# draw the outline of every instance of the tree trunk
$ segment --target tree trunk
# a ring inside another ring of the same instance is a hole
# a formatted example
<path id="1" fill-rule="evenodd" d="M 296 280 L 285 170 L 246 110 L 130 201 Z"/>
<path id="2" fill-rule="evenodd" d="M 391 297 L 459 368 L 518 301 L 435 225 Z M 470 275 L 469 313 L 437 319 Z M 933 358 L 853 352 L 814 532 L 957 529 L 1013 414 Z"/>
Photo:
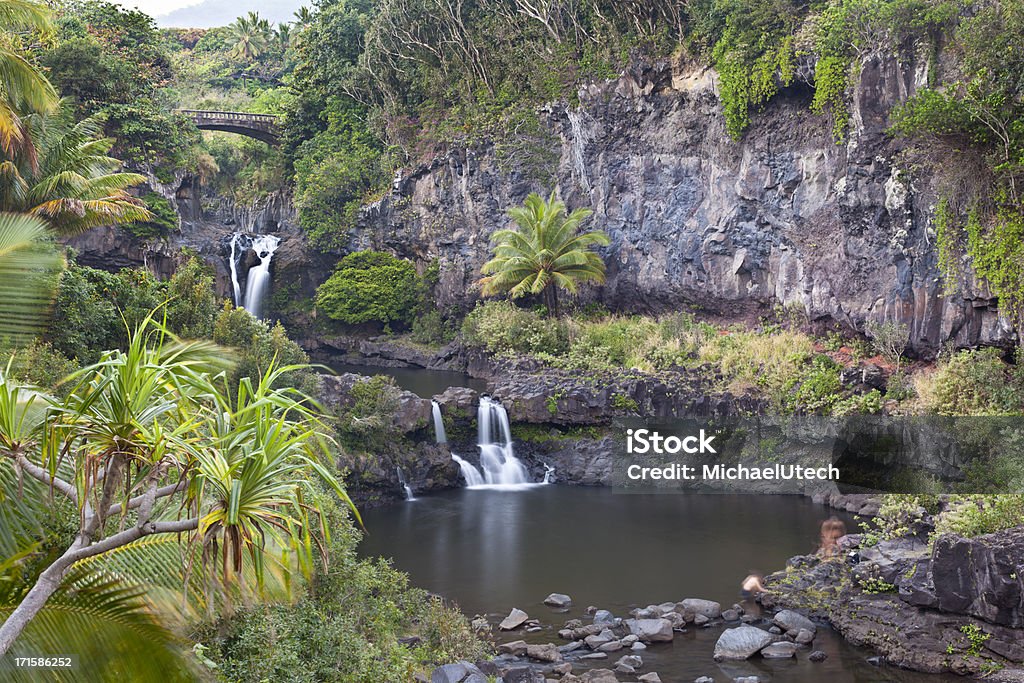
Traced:
<path id="1" fill-rule="evenodd" d="M 9 616 L 0 628 L 0 657 L 3 657 L 31 620 L 36 616 L 60 585 L 66 570 L 74 561 L 73 557 L 83 546 L 79 537 L 62 556 L 41 573 L 35 584 Z"/>
<path id="2" fill-rule="evenodd" d="M 554 285 L 549 284 L 544 291 L 544 297 L 545 305 L 548 310 L 547 312 L 549 317 L 557 318 L 559 314 L 558 307 L 557 290 Z"/>

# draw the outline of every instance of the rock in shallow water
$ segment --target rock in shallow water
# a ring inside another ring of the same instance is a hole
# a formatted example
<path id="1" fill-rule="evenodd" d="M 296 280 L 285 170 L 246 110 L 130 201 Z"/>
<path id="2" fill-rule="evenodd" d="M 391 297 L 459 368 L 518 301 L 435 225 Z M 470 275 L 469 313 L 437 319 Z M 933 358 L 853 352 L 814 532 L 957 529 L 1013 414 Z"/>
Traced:
<path id="1" fill-rule="evenodd" d="M 486 683 L 487 679 L 479 669 L 474 665 L 466 661 L 459 662 L 445 665 L 437 668 L 432 672 L 431 679 L 431 683 Z"/>
<path id="2" fill-rule="evenodd" d="M 776 642 L 764 648 L 760 651 L 761 656 L 767 659 L 784 659 L 794 657 L 797 649 L 795 644 L 787 642 Z"/>
<path id="3" fill-rule="evenodd" d="M 784 632 L 793 631 L 806 630 L 813 634 L 816 633 L 816 626 L 810 619 L 803 615 L 791 610 L 782 610 L 773 617 L 773 623 L 780 627 Z"/>
<path id="4" fill-rule="evenodd" d="M 631 634 L 638 636 L 639 640 L 646 643 L 657 642 L 671 642 L 674 636 L 672 623 L 666 619 L 660 618 L 658 619 L 629 619 L 624 622 L 629 630 Z"/>
<path id="5" fill-rule="evenodd" d="M 710 619 L 715 619 L 721 617 L 722 611 L 720 603 L 708 600 L 688 598 L 680 602 L 677 606 L 684 614 L 701 615 Z"/>
<path id="6" fill-rule="evenodd" d="M 534 660 L 554 663 L 562 661 L 562 657 L 557 647 L 553 644 L 531 644 L 526 647 L 526 656 Z"/>
<path id="7" fill-rule="evenodd" d="M 565 594 L 553 593 L 543 600 L 545 605 L 557 608 L 566 608 L 572 605 L 571 597 Z"/>
<path id="8" fill-rule="evenodd" d="M 765 631 L 751 626 L 742 626 L 725 630 L 720 637 L 715 646 L 714 655 L 715 659 L 746 659 L 772 643 L 773 639 L 772 635 Z"/>
<path id="9" fill-rule="evenodd" d="M 817 650 L 810 653 L 808 657 L 809 661 L 817 663 L 822 662 L 826 660 L 828 656 L 826 652 L 819 650 Z"/>
<path id="10" fill-rule="evenodd" d="M 513 630 L 524 624 L 529 618 L 527 613 L 517 608 L 513 608 L 508 615 L 499 625 L 499 629 L 504 630 Z"/>

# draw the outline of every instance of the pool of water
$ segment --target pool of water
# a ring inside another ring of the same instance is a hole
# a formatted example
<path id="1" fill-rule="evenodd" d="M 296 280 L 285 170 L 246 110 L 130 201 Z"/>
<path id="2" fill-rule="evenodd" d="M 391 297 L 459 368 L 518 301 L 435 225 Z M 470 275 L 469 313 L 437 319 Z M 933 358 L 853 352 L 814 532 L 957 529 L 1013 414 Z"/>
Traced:
<path id="1" fill-rule="evenodd" d="M 322 363 L 339 374 L 352 373 L 370 376 L 375 375 L 385 375 L 393 378 L 398 386 L 423 398 L 430 398 L 445 391 L 449 387 L 468 387 L 482 393 L 486 393 L 487 385 L 486 380 L 476 379 L 459 372 L 418 368 L 397 368 L 327 361 Z"/>
<path id="2" fill-rule="evenodd" d="M 693 597 L 716 600 L 727 606 L 739 600 L 739 583 L 751 569 L 767 573 L 783 568 L 788 557 L 813 551 L 819 522 L 833 512 L 802 497 L 755 495 L 714 495 L 618 494 L 609 490 L 549 485 L 518 491 L 486 490 L 455 490 L 363 513 L 368 533 L 360 548 L 363 555 L 392 557 L 396 567 L 410 574 L 413 584 L 452 599 L 468 614 L 485 614 L 498 621 L 514 606 L 541 620 L 546 629 L 535 634 L 498 634 L 498 639 L 561 643 L 556 634 L 568 618 L 583 617 L 588 604 L 611 610 L 617 616 L 627 616 L 630 608 Z M 701 675 L 729 681 L 740 675 L 757 675 L 764 681 L 804 683 L 863 683 L 887 681 L 906 683 L 942 683 L 959 679 L 874 667 L 866 661 L 871 653 L 851 647 L 828 628 L 820 628 L 814 647 L 830 654 L 823 664 L 808 663 L 805 649 L 797 660 L 768 661 L 758 658 L 734 664 L 715 664 L 711 657 L 721 626 L 689 630 L 667 645 L 653 645 L 642 653 L 645 671 L 658 671 L 664 681 L 688 683 Z M 541 604 L 551 592 L 568 593 L 574 606 L 564 614 Z M 611 668 L 621 652 L 595 665 Z"/>

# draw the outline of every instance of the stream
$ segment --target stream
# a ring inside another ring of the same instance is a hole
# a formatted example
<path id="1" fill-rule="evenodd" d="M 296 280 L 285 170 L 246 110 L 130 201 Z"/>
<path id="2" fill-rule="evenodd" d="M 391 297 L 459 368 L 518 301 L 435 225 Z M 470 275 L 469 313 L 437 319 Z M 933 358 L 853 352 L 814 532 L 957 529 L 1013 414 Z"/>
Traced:
<path id="1" fill-rule="evenodd" d="M 589 604 L 626 618 L 631 608 L 692 597 L 716 600 L 725 608 L 739 601 L 738 584 L 751 569 L 766 573 L 781 569 L 789 557 L 814 550 L 819 522 L 834 512 L 799 496 L 623 494 L 606 489 L 547 485 L 518 490 L 463 489 L 422 496 L 413 501 L 362 513 L 368 533 L 361 546 L 363 555 L 393 558 L 395 566 L 410 575 L 413 584 L 455 601 L 467 615 L 484 614 L 495 624 L 516 606 L 542 622 L 544 630 L 531 634 L 494 632 L 499 643 L 523 638 L 529 642 L 562 644 L 556 633 L 569 618 L 584 618 Z M 756 675 L 763 681 L 806 683 L 864 683 L 886 681 L 906 683 L 946 683 L 959 677 L 921 674 L 868 664 L 869 652 L 852 647 L 827 627 L 821 626 L 813 647 L 829 654 L 824 663 L 809 663 L 804 649 L 796 660 L 766 660 L 756 657 L 746 662 L 716 664 L 711 656 L 722 626 L 703 629 L 689 628 L 670 644 L 653 645 L 643 652 L 643 672 L 658 671 L 664 682 L 687 683 L 707 674 L 717 681 L 730 681 L 739 676 Z M 541 604 L 552 592 L 570 594 L 574 605 L 565 613 Z M 612 669 L 616 656 L 593 664 Z M 847 528 L 856 529 L 855 519 L 846 515 Z"/>

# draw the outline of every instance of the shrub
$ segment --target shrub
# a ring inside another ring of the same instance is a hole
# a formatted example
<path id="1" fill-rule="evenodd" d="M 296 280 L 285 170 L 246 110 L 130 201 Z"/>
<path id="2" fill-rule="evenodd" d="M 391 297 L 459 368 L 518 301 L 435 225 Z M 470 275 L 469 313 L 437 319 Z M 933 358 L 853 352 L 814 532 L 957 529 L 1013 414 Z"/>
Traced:
<path id="1" fill-rule="evenodd" d="M 405 323 L 409 321 L 420 299 L 421 287 L 414 265 L 409 261 L 385 253 L 372 251 L 362 251 L 349 254 L 341 260 L 335 272 L 317 290 L 316 303 L 330 318 L 349 324 L 373 322 L 383 323 L 387 329 L 391 323 Z"/>
<path id="2" fill-rule="evenodd" d="M 979 496 L 962 496 L 946 511 L 939 515 L 936 521 L 935 536 L 950 533 L 966 537 L 972 537 L 992 533 L 1024 524 L 1024 495 L 1014 493 Z"/>
<path id="3" fill-rule="evenodd" d="M 178 217 L 177 213 L 169 201 L 164 197 L 154 192 L 148 192 L 141 197 L 153 216 L 150 221 L 129 224 L 124 227 L 136 237 L 145 238 L 161 237 L 178 228 Z"/>
<path id="4" fill-rule="evenodd" d="M 544 318 L 534 312 L 522 309 L 508 301 L 488 301 L 477 306 L 463 321 L 462 331 L 466 344 L 483 348 L 494 354 L 511 354 L 515 353 L 561 355 L 568 350 L 568 330 L 566 324 L 559 320 Z"/>
<path id="5" fill-rule="evenodd" d="M 882 397 L 879 391 L 873 389 L 865 394 L 858 394 L 836 401 L 831 409 L 834 416 L 841 417 L 854 415 L 875 414 L 879 413 L 882 408 Z"/>
<path id="6" fill-rule="evenodd" d="M 179 267 L 169 281 L 167 287 L 167 323 L 172 331 L 186 338 L 207 338 L 212 336 L 214 320 L 217 314 L 217 304 L 214 288 L 213 274 L 208 266 L 193 254 L 183 265 Z"/>
<path id="7" fill-rule="evenodd" d="M 805 366 L 800 372 L 789 379 L 784 385 L 783 405 L 790 412 L 808 412 L 829 413 L 841 390 L 840 366 L 827 356 L 817 355 L 809 366 Z"/>
<path id="8" fill-rule="evenodd" d="M 17 380 L 46 389 L 52 389 L 59 382 L 79 368 L 78 364 L 69 359 L 58 351 L 48 342 L 38 341 L 24 348 L 14 349 L 1 353 L 0 357 L 4 358 L 4 365 L 0 365 L 0 372 L 6 365 L 6 359 L 10 358 L 9 375 Z"/>
<path id="9" fill-rule="evenodd" d="M 785 331 L 767 336 L 749 332 L 737 332 L 715 338 L 701 348 L 700 359 L 717 365 L 729 383 L 729 388 L 737 394 L 749 389 L 759 388 L 768 392 L 772 396 L 779 396 L 792 377 L 799 375 L 804 365 L 813 356 L 813 342 L 808 336 L 796 332 Z"/>
<path id="10" fill-rule="evenodd" d="M 265 322 L 255 318 L 246 310 L 232 307 L 227 301 L 213 325 L 213 340 L 220 345 L 238 349 L 237 362 L 229 376 L 230 387 L 235 388 L 242 377 L 256 377 L 262 375 L 274 362 L 279 366 L 308 364 L 308 356 L 295 342 L 289 339 L 283 326 L 278 322 L 272 328 Z M 308 394 L 315 393 L 319 379 L 313 369 L 303 369 L 281 376 L 277 386 L 288 386 L 297 388 Z"/>
<path id="11" fill-rule="evenodd" d="M 922 405 L 927 411 L 945 415 L 982 415 L 1019 414 L 1024 408 L 1024 383 L 1018 370 L 1003 361 L 997 349 L 985 349 L 961 351 L 940 364 L 933 372 L 918 379 L 917 389 Z"/>
<path id="12" fill-rule="evenodd" d="M 338 429 L 344 443 L 355 450 L 363 450 L 382 447 L 398 435 L 394 423 L 394 417 L 399 408 L 399 389 L 391 377 L 384 375 L 376 375 L 365 380 L 357 382 L 351 387 L 349 396 L 350 402 L 339 412 Z"/>
<path id="13" fill-rule="evenodd" d="M 453 330 L 446 324 L 439 311 L 435 309 L 430 309 L 416 316 L 412 323 L 411 334 L 412 339 L 420 344 L 439 345 L 451 341 L 454 336 Z"/>
<path id="14" fill-rule="evenodd" d="M 895 365 L 895 372 L 899 373 L 904 352 L 909 341 L 909 330 L 907 326 L 893 321 L 888 322 L 868 322 L 866 328 L 876 352 L 884 358 Z"/>

